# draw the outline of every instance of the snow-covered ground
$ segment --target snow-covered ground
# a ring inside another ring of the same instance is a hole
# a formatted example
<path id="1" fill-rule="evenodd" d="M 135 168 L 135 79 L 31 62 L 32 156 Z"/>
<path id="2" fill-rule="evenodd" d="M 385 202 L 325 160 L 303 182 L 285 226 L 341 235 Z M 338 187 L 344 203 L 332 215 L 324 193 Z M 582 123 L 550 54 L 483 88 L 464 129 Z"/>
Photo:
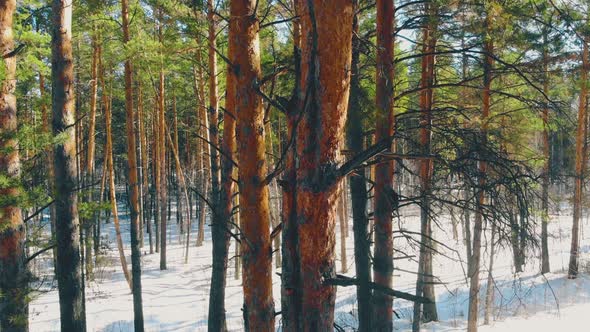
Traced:
<path id="1" fill-rule="evenodd" d="M 590 235 L 582 232 L 581 248 L 582 252 L 581 269 L 584 273 L 576 280 L 568 280 L 565 273 L 569 255 L 571 215 L 554 215 L 550 227 L 551 273 L 544 276 L 538 274 L 540 264 L 538 252 L 530 250 L 525 271 L 516 275 L 513 270 L 512 254 L 508 245 L 498 249 L 494 265 L 495 297 L 491 326 L 482 327 L 480 331 L 554 331 L 560 329 L 571 331 L 586 331 L 590 319 L 590 280 L 588 258 L 590 250 Z M 169 225 L 168 270 L 159 271 L 159 254 L 150 255 L 146 233 L 142 269 L 142 276 L 145 325 L 147 331 L 206 331 L 211 267 L 211 243 L 207 233 L 205 246 L 196 247 L 191 243 L 189 263 L 184 265 L 184 246 L 179 241 L 176 223 L 172 221 Z M 114 225 L 110 223 L 103 225 L 109 249 L 97 268 L 95 281 L 87 283 L 87 319 L 89 331 L 133 331 L 132 297 L 122 274 L 114 238 Z M 445 225 L 445 232 L 435 228 L 434 237 L 441 242 L 436 248 L 443 253 L 434 257 L 434 273 L 441 281 L 436 287 L 439 322 L 423 324 L 422 331 L 447 331 L 464 330 L 466 326 L 468 287 L 465 276 L 465 251 L 459 232 L 459 241 L 452 239 L 450 223 L 445 215 L 437 221 Z M 30 308 L 30 331 L 59 331 L 59 310 L 57 290 L 51 278 L 47 277 L 34 298 Z M 240 280 L 236 280 L 233 259 L 229 265 L 226 299 L 228 328 L 233 331 L 242 331 L 242 292 Z M 354 287 L 338 288 L 336 308 L 336 324 L 348 331 L 353 331 L 356 324 L 357 305 Z M 393 283 L 395 289 L 413 293 L 416 277 L 411 271 L 418 270 L 415 258 L 395 260 L 396 270 Z M 412 303 L 395 299 L 394 306 L 398 317 L 394 322 L 395 331 L 411 331 Z M 397 221 L 394 229 L 419 230 L 418 214 L 407 209 Z M 416 243 L 409 242 L 396 232 L 395 248 L 412 255 L 416 253 Z M 347 241 L 348 275 L 354 276 L 353 239 L 351 229 Z M 483 299 L 487 285 L 488 251 L 483 248 L 481 295 Z M 280 311 L 280 277 L 274 275 L 275 310 Z M 122 231 L 128 244 L 129 226 L 127 218 L 122 218 Z M 193 225 L 192 242 L 196 237 L 196 225 Z M 45 275 L 50 276 L 53 271 L 46 267 Z M 234 243 L 232 243 L 230 257 L 233 257 Z M 336 246 L 339 260 L 340 243 Z M 51 260 L 49 255 L 44 255 L 46 262 Z M 127 245 L 126 250 L 128 257 L 130 253 Z M 585 228 L 587 220 L 581 224 Z M 340 270 L 340 260 L 336 263 Z M 277 326 L 281 324 L 279 315 Z M 486 233 L 485 240 L 491 235 Z M 481 310 L 483 316 L 483 300 Z"/>

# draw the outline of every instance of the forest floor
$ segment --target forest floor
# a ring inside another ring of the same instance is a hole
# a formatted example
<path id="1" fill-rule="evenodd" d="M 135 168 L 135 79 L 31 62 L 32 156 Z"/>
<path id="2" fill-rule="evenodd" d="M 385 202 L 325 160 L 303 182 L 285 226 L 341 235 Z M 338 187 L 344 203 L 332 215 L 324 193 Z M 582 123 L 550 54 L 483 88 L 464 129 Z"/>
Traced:
<path id="1" fill-rule="evenodd" d="M 482 327 L 480 331 L 554 331 L 559 329 L 578 330 L 590 322 L 590 274 L 590 236 L 586 220 L 582 221 L 581 258 L 581 276 L 575 280 L 568 280 L 566 276 L 570 244 L 571 214 L 551 215 L 549 248 L 552 273 L 540 275 L 539 249 L 530 249 L 524 273 L 514 273 L 512 251 L 508 243 L 501 243 L 496 251 L 493 277 L 495 282 L 494 302 L 491 325 Z M 159 271 L 159 254 L 149 254 L 148 238 L 145 233 L 145 245 L 142 250 L 142 276 L 145 325 L 147 331 L 206 331 L 208 300 L 211 270 L 211 244 L 208 232 L 203 247 L 195 247 L 196 225 L 193 225 L 188 265 L 184 263 L 184 246 L 179 239 L 176 221 L 169 221 L 168 270 Z M 87 282 L 86 305 L 88 330 L 110 332 L 133 331 L 132 297 L 122 273 L 116 246 L 113 222 L 103 225 L 103 244 L 105 253 L 94 270 L 95 280 Z M 464 330 L 466 325 L 468 290 L 465 274 L 465 247 L 462 241 L 462 226 L 458 225 L 459 240 L 454 239 L 449 215 L 441 213 L 436 222 L 444 228 L 434 227 L 434 238 L 441 242 L 435 246 L 440 253 L 435 256 L 433 263 L 434 273 L 440 280 L 436 287 L 439 322 L 423 324 L 422 331 L 447 331 Z M 36 332 L 59 331 L 59 306 L 50 253 L 46 253 L 32 268 L 40 278 L 30 308 L 30 330 Z M 235 278 L 234 260 L 231 259 L 227 278 L 226 301 L 228 328 L 232 331 L 242 331 L 242 290 L 240 280 Z M 356 317 L 357 305 L 354 287 L 338 288 L 336 307 L 336 323 L 346 331 L 353 331 L 357 323 Z M 395 260 L 394 289 L 414 293 L 416 279 L 417 257 Z M 395 299 L 394 308 L 399 318 L 394 319 L 394 329 L 400 331 L 411 331 L 412 303 Z M 418 231 L 419 219 L 417 210 L 405 209 L 395 221 L 394 230 Z M 395 244 L 400 256 L 417 254 L 417 241 L 411 240 L 400 232 L 396 232 Z M 354 276 L 352 221 L 346 241 L 348 268 L 346 275 Z M 487 287 L 488 246 L 482 249 L 481 295 L 482 301 Z M 121 232 L 124 236 L 126 255 L 130 257 L 129 240 L 129 219 L 122 216 Z M 274 293 L 276 310 L 280 311 L 280 277 L 274 274 Z M 340 242 L 336 245 L 338 273 L 341 273 Z M 235 243 L 231 243 L 230 258 L 234 256 Z M 485 232 L 484 241 L 489 242 L 489 229 Z M 483 300 L 480 306 L 483 317 Z M 277 328 L 282 323 L 277 318 Z"/>

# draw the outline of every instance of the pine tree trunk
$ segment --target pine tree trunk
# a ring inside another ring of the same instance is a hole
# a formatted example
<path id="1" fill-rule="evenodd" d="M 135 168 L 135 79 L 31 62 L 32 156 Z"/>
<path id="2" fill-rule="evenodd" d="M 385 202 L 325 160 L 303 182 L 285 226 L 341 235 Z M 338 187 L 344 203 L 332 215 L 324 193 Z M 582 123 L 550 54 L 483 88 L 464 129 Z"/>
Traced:
<path id="1" fill-rule="evenodd" d="M 336 165 L 340 160 L 339 152 L 341 147 L 349 94 L 353 9 L 352 0 L 341 0 L 328 2 L 320 0 L 309 0 L 301 5 L 302 54 L 301 61 L 301 93 L 298 102 L 302 112 L 301 121 L 297 127 L 297 137 L 296 152 L 299 158 L 299 166 L 296 170 L 296 211 L 299 224 L 299 245 L 301 285 L 301 307 L 300 318 L 302 331 L 328 331 L 333 329 L 336 288 L 331 285 L 324 284 L 324 280 L 335 276 L 335 244 L 336 200 L 340 193 L 338 181 L 323 181 L 332 177 Z"/>
<path id="2" fill-rule="evenodd" d="M 165 134 L 166 120 L 165 91 L 165 85 L 164 64 L 161 62 L 159 76 L 158 97 L 159 123 L 157 128 L 159 132 L 158 134 L 159 154 L 160 182 L 160 194 L 159 198 L 160 218 L 160 270 L 167 270 L 167 221 L 168 183 L 167 178 L 168 172 L 167 165 L 166 132 Z M 163 46 L 164 40 L 163 31 L 162 8 L 157 8 L 158 24 L 158 40 Z"/>
<path id="3" fill-rule="evenodd" d="M 198 122 L 197 132 L 199 137 L 197 143 L 199 153 L 197 154 L 198 182 L 200 194 L 206 196 L 208 191 L 209 175 L 208 161 L 209 151 L 209 144 L 208 119 L 205 105 L 206 103 L 204 93 L 203 78 L 201 66 L 198 66 L 198 70 L 193 66 L 194 86 L 194 92 L 200 101 L 196 111 Z M 202 246 L 204 239 L 204 228 L 206 216 L 206 205 L 204 199 L 198 197 L 199 214 L 198 229 L 196 246 Z M 197 64 L 201 64 L 201 52 L 197 50 L 196 55 Z"/>
<path id="4" fill-rule="evenodd" d="M 156 253 L 160 253 L 160 197 L 161 185 L 160 183 L 161 179 L 160 150 L 161 148 L 160 143 L 159 119 L 160 116 L 158 95 L 157 92 L 154 99 L 156 108 L 153 114 L 152 124 L 153 142 L 153 146 L 152 150 L 153 154 L 153 158 L 152 176 L 154 184 L 154 188 L 152 200 L 154 203 L 154 210 L 155 248 Z"/>
<path id="5" fill-rule="evenodd" d="M 547 105 L 543 109 L 542 117 L 543 123 L 543 134 L 542 132 L 544 162 L 542 172 L 542 183 L 541 206 L 542 220 L 541 243 L 541 273 L 545 274 L 550 272 L 548 240 L 549 206 L 549 177 L 551 158 L 549 131 L 549 109 Z M 543 42 L 544 42 L 543 59 L 543 70 L 544 74 L 543 87 L 543 91 L 546 96 L 549 92 L 549 64 L 547 44 L 547 33 L 544 29 Z"/>
<path id="6" fill-rule="evenodd" d="M 584 36 L 582 58 L 581 78 L 580 79 L 581 85 L 579 103 L 578 119 L 576 141 L 575 174 L 575 182 L 573 206 L 573 220 L 571 244 L 568 272 L 568 278 L 573 279 L 577 278 L 579 266 L 578 258 L 579 252 L 579 226 L 582 213 L 582 209 L 583 181 L 584 177 L 583 170 L 586 157 L 583 152 L 587 134 L 585 125 L 588 88 L 587 85 L 588 70 L 590 69 L 588 44 L 590 37 Z"/>
<path id="7" fill-rule="evenodd" d="M 140 183 L 141 179 L 138 176 L 137 150 L 135 124 L 135 111 L 133 103 L 133 72 L 131 59 L 127 58 L 124 65 L 125 87 L 126 129 L 127 142 L 128 178 L 130 214 L 131 259 L 132 269 L 132 285 L 134 316 L 134 328 L 135 332 L 139 332 L 144 331 L 144 323 L 142 301 L 141 266 L 141 260 L 140 241 L 139 237 L 141 224 L 139 209 Z M 123 41 L 126 45 L 130 40 L 129 29 L 129 10 L 127 0 L 121 0 L 122 15 Z"/>
<path id="8" fill-rule="evenodd" d="M 495 244 L 496 226 L 492 223 L 491 229 L 490 252 L 490 257 L 488 271 L 487 284 L 485 306 L 484 320 L 484 324 L 487 325 L 490 323 L 490 317 L 492 313 L 493 308 L 494 294 L 494 288 L 493 269 L 495 250 Z"/>
<path id="9" fill-rule="evenodd" d="M 148 157 L 149 155 L 147 146 L 147 132 L 145 126 L 146 118 L 144 114 L 143 95 L 141 82 L 139 79 L 137 92 L 138 96 L 138 122 L 139 130 L 140 150 L 140 155 L 142 186 L 142 208 L 143 221 L 146 225 L 149 238 L 148 238 L 150 249 L 150 254 L 154 254 L 153 239 L 150 213 L 148 208 L 150 204 L 148 199 L 149 195 L 149 174 Z M 143 236 L 141 236 L 142 240 Z"/>
<path id="10" fill-rule="evenodd" d="M 61 331 L 86 331 L 85 299 L 80 257 L 80 226 L 77 205 L 76 152 L 76 145 L 74 129 L 74 74 L 72 48 L 72 32 L 71 28 L 72 18 L 72 0 L 53 0 L 52 5 L 52 19 L 53 23 L 52 40 L 52 84 L 53 134 L 62 136 L 64 140 L 54 146 L 55 192 L 56 219 L 57 263 L 56 271 L 60 304 Z"/>
<path id="11" fill-rule="evenodd" d="M 20 185 L 20 160 L 18 151 L 17 130 L 17 104 L 15 95 L 16 81 L 16 55 L 3 57 L 3 81 L 0 88 L 0 131 L 2 135 L 0 142 L 0 173 L 8 183 L 2 185 L 0 192 L 2 202 L 0 209 L 0 331 L 28 331 L 29 308 L 28 303 L 28 288 L 29 272 L 26 264 L 25 247 L 25 241 L 26 235 L 21 210 L 17 203 L 21 194 Z M 14 49 L 13 30 L 13 17 L 16 7 L 16 0 L 5 0 L 0 2 L 0 54 L 9 54 Z"/>
<path id="12" fill-rule="evenodd" d="M 478 162 L 478 174 L 479 172 L 478 186 L 476 194 L 476 208 L 474 220 L 472 251 L 471 263 L 468 320 L 468 332 L 477 332 L 477 328 L 479 300 L 479 284 L 481 248 L 481 239 L 483 219 L 483 208 L 485 197 L 485 193 L 484 188 L 486 184 L 486 180 L 487 164 L 483 161 Z M 493 57 L 494 47 L 489 32 L 491 21 L 491 13 L 488 12 L 485 21 L 485 25 L 486 31 L 484 39 L 484 64 L 482 100 L 481 131 L 481 140 L 484 147 L 487 143 L 487 123 L 490 112 L 490 101 L 493 64 Z"/>
<path id="13" fill-rule="evenodd" d="M 111 206 L 111 210 L 113 215 L 115 228 L 117 245 L 120 261 L 125 278 L 132 291 L 131 276 L 129 272 L 125 254 L 124 247 L 121 235 L 116 194 L 115 177 L 113 155 L 112 130 L 111 128 L 112 116 L 110 108 L 107 102 L 104 109 L 106 125 L 106 143 L 105 148 L 107 151 L 107 159 L 105 167 L 108 169 L 109 185 L 109 191 Z"/>
<path id="14" fill-rule="evenodd" d="M 236 134 L 239 163 L 238 173 L 239 179 L 240 217 L 242 232 L 241 254 L 242 258 L 244 302 L 243 312 L 246 331 L 274 331 L 274 305 L 272 293 L 272 244 L 270 236 L 270 218 L 268 185 L 264 181 L 267 171 L 265 156 L 264 111 L 262 100 L 256 91 L 255 83 L 261 80 L 259 37 L 259 21 L 254 18 L 256 14 L 255 9 L 257 5 L 255 0 L 231 0 L 230 12 L 229 50 L 231 65 L 228 81 L 235 75 L 234 82 L 235 87 L 228 86 L 228 95 L 235 89 L 235 106 L 237 118 Z M 232 95 L 227 101 L 232 101 Z"/>
<path id="15" fill-rule="evenodd" d="M 293 48 L 295 73 L 296 77 L 289 107 L 287 111 L 287 139 L 286 144 L 287 148 L 285 160 L 285 169 L 282 176 L 282 222 L 283 226 L 281 234 L 282 240 L 281 303 L 282 328 L 286 332 L 297 332 L 301 330 L 301 286 L 299 244 L 299 230 L 297 218 L 295 185 L 296 181 L 296 172 L 295 165 L 296 151 L 292 146 L 297 140 L 297 129 L 298 118 L 296 102 L 301 92 L 300 86 L 301 69 L 301 27 L 300 23 L 301 1 L 295 1 L 295 16 L 292 22 L 293 36 Z"/>
<path id="16" fill-rule="evenodd" d="M 376 80 L 377 84 L 376 91 L 376 141 L 388 140 L 393 136 L 394 130 L 393 86 L 394 82 L 394 43 L 393 39 L 394 29 L 394 0 L 377 0 L 376 4 L 377 10 L 377 68 Z M 374 234 L 375 242 L 373 264 L 373 273 L 375 283 L 388 288 L 392 287 L 393 261 L 393 246 L 392 215 L 395 208 L 393 185 L 393 161 L 378 163 L 375 168 L 375 176 L 374 197 L 375 201 L 374 218 Z M 373 321 L 373 331 L 393 331 L 393 297 L 377 291 L 373 296 L 373 315 L 380 318 Z"/>
<path id="17" fill-rule="evenodd" d="M 352 174 L 349 181 L 350 186 L 353 221 L 354 252 L 356 272 L 359 283 L 356 290 L 358 305 L 359 332 L 370 332 L 371 328 L 372 309 L 371 305 L 372 291 L 369 287 L 371 280 L 369 230 L 368 232 L 369 218 L 367 213 L 368 199 L 366 182 L 366 170 L 362 169 Z M 364 150 L 364 132 L 362 123 L 363 113 L 360 98 L 361 94 L 359 62 L 360 58 L 360 40 L 358 36 L 358 14 L 354 14 L 353 22 L 352 55 L 351 69 L 350 98 L 348 105 L 347 134 L 347 141 L 348 147 L 353 155 L 360 153 Z M 358 1 L 354 0 L 354 12 L 356 13 L 358 8 Z"/>
<path id="18" fill-rule="evenodd" d="M 434 287 L 432 273 L 432 256 L 431 207 L 430 201 L 433 171 L 433 163 L 431 159 L 425 158 L 420 161 L 421 213 L 421 235 L 419 265 L 416 287 L 416 294 L 429 298 L 433 302 L 426 304 L 414 303 L 413 331 L 418 331 L 420 321 L 428 322 L 438 320 L 435 299 Z M 433 88 L 435 71 L 434 67 L 435 63 L 436 38 L 436 21 L 437 9 L 436 5 L 428 3 L 425 10 L 429 20 L 423 31 L 422 68 L 420 85 L 421 89 L 420 96 L 420 107 L 421 111 L 420 126 L 420 143 L 423 155 L 428 156 L 431 152 L 431 132 L 432 118 Z"/>

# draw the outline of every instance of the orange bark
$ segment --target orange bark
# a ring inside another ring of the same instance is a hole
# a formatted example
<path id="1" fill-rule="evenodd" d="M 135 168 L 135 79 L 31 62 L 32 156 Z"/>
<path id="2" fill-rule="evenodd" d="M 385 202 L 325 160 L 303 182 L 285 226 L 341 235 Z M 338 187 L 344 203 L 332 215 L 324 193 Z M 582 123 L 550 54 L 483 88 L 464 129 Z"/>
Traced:
<path id="1" fill-rule="evenodd" d="M 339 152 L 341 146 L 345 123 L 349 92 L 352 33 L 353 5 L 351 0 L 342 0 L 330 1 L 314 0 L 300 3 L 301 13 L 301 90 L 299 100 L 303 113 L 301 122 L 297 128 L 297 142 L 296 149 L 299 160 L 299 166 L 296 171 L 296 200 L 297 220 L 299 224 L 299 245 L 301 284 L 301 330 L 306 331 L 327 331 L 333 329 L 336 288 L 332 286 L 324 284 L 324 279 L 335 276 L 335 240 L 336 202 L 339 196 L 339 181 L 329 181 L 340 157 Z"/>
<path id="2" fill-rule="evenodd" d="M 261 97 L 257 94 L 255 84 L 261 80 L 259 37 L 259 23 L 255 16 L 256 0 L 231 0 L 231 17 L 229 41 L 232 48 L 230 52 L 235 81 L 235 106 L 237 118 L 237 135 L 239 163 L 240 205 L 240 217 L 242 228 L 242 239 L 241 252 L 243 265 L 244 315 L 245 327 L 247 331 L 274 331 L 274 305 L 272 293 L 272 245 L 270 237 L 270 216 L 268 196 L 268 189 L 263 181 L 267 171 L 265 158 L 264 111 Z"/>
<path id="3" fill-rule="evenodd" d="M 0 330 L 10 331 L 28 331 L 28 313 L 27 290 L 28 276 L 25 253 L 25 230 L 21 210 L 17 204 L 21 193 L 19 189 L 20 175 L 20 162 L 18 150 L 18 142 L 16 138 L 17 128 L 17 107 L 16 98 L 14 94 L 16 85 L 16 55 L 3 57 L 4 80 L 0 84 L 0 132 L 2 136 L 0 140 L 0 174 L 7 183 L 3 184 L 0 193 L 2 202 L 0 209 Z M 14 45 L 12 25 L 16 4 L 16 0 L 0 1 L 0 54 L 6 55 L 13 51 Z"/>

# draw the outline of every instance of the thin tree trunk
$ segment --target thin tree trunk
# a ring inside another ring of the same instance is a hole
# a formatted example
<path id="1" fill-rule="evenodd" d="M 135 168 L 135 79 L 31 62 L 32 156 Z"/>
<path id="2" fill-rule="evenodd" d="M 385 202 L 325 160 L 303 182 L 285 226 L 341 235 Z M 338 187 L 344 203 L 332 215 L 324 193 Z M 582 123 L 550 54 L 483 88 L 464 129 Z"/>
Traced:
<path id="1" fill-rule="evenodd" d="M 338 204 L 337 206 L 339 215 L 340 227 L 340 252 L 341 268 L 341 272 L 344 273 L 348 272 L 348 265 L 346 251 L 346 227 L 344 205 L 344 195 L 345 194 L 341 194 L 338 200 Z M 344 180 L 341 184 L 341 189 L 342 193 L 346 191 Z"/>
<path id="2" fill-rule="evenodd" d="M 136 140 L 134 105 L 133 104 L 133 72 L 131 59 L 127 58 L 124 65 L 125 87 L 126 129 L 127 142 L 128 178 L 130 214 L 131 223 L 130 224 L 132 277 L 132 285 L 134 316 L 134 328 L 135 332 L 139 332 L 144 331 L 144 325 L 142 295 L 141 272 L 141 256 L 139 234 L 141 225 L 139 209 L 140 185 L 141 180 L 138 176 L 137 147 Z M 122 12 L 122 17 L 123 41 L 126 45 L 130 40 L 129 29 L 129 9 L 127 0 L 122 0 L 121 4 Z"/>
<path id="3" fill-rule="evenodd" d="M 158 92 L 159 118 L 158 131 L 159 157 L 160 179 L 160 206 L 159 204 L 160 212 L 160 270 L 167 270 L 167 265 L 167 203 L 168 199 L 167 192 L 167 174 L 168 172 L 166 158 L 166 137 L 165 130 L 166 124 L 165 87 L 164 64 L 161 62 L 160 67 Z M 158 7 L 158 37 L 160 44 L 164 44 L 163 30 L 162 9 Z"/>
<path id="4" fill-rule="evenodd" d="M 158 96 L 156 92 L 154 102 L 155 100 L 156 109 L 153 114 L 152 124 L 153 142 L 154 142 L 152 152 L 153 150 L 153 172 L 152 172 L 155 190 L 153 193 L 154 211 L 155 247 L 155 252 L 160 253 L 160 204 L 161 178 L 160 151 L 161 148 L 160 143 L 160 132 L 158 128 L 160 115 Z"/>
<path id="5" fill-rule="evenodd" d="M 20 160 L 18 151 L 17 130 L 17 104 L 15 95 L 16 81 L 16 56 L 3 57 L 3 81 L 0 88 L 0 131 L 2 135 L 0 142 L 0 173 L 9 184 L 3 184 L 0 193 L 2 203 L 0 210 L 0 331 L 28 331 L 29 308 L 28 303 L 28 288 L 29 272 L 26 265 L 25 244 L 26 233 L 22 216 L 22 212 L 17 203 L 18 198 L 21 194 L 20 185 Z M 0 54 L 8 54 L 13 51 L 14 45 L 12 25 L 16 4 L 16 0 L 5 0 L 0 2 Z"/>
<path id="6" fill-rule="evenodd" d="M 545 274 L 550 272 L 549 254 L 548 245 L 549 202 L 549 177 L 551 158 L 549 131 L 549 110 L 547 104 L 543 110 L 542 116 L 543 124 L 543 133 L 542 133 L 544 161 L 542 172 L 542 193 L 541 197 L 542 201 L 541 206 L 542 211 L 541 252 L 541 273 Z M 544 28 L 543 40 L 544 44 L 543 55 L 543 70 L 544 74 L 543 87 L 543 91 L 546 96 L 549 92 L 549 65 L 547 39 L 547 32 Z"/>
<path id="7" fill-rule="evenodd" d="M 72 18 L 72 0 L 53 0 L 52 5 L 52 84 L 53 134 L 62 136 L 64 140 L 54 146 L 55 188 L 57 259 L 56 271 L 60 303 L 61 331 L 86 331 L 85 299 L 80 257 L 79 236 L 80 228 L 77 205 L 77 186 L 76 169 L 74 121 L 74 74 L 72 50 L 72 32 L 71 28 Z"/>
<path id="8" fill-rule="evenodd" d="M 117 245 L 119 254 L 120 261 L 125 278 L 131 291 L 132 290 L 131 277 L 129 272 L 125 254 L 124 247 L 121 235 L 117 204 L 115 180 L 115 176 L 113 158 L 113 145 L 112 141 L 111 116 L 111 112 L 110 107 L 107 102 L 104 109 L 106 125 L 106 144 L 105 148 L 107 151 L 107 159 L 105 167 L 108 169 L 109 185 L 109 191 L 111 206 L 111 210 L 113 215 L 115 228 Z M 106 96 L 106 91 L 103 91 L 103 95 Z M 108 98 L 107 96 L 102 98 Z"/>
<path id="9" fill-rule="evenodd" d="M 302 2 L 295 0 L 295 15 L 292 23 L 293 33 L 293 52 L 295 72 L 295 82 L 287 114 L 287 133 L 285 165 L 282 181 L 282 220 L 283 228 L 281 233 L 282 241 L 281 302 L 282 327 L 285 332 L 299 332 L 302 326 L 301 317 L 301 296 L 302 295 L 300 269 L 299 242 L 299 224 L 297 219 L 296 202 L 296 170 L 295 166 L 296 150 L 293 146 L 297 140 L 297 125 L 298 121 L 297 106 L 297 101 L 301 93 L 301 29 L 300 18 Z"/>
<path id="10" fill-rule="evenodd" d="M 142 208 L 143 220 L 146 225 L 149 238 L 148 238 L 150 249 L 150 254 L 154 254 L 151 220 L 148 207 L 149 205 L 148 199 L 149 187 L 149 175 L 148 156 L 149 156 L 147 148 L 147 132 L 145 128 L 145 123 L 143 99 L 143 95 L 141 82 L 139 79 L 137 92 L 138 96 L 138 121 L 139 129 L 140 147 L 141 151 L 140 154 L 142 185 L 142 192 L 143 200 Z"/>
<path id="11" fill-rule="evenodd" d="M 471 265 L 468 318 L 468 332 L 477 332 L 477 328 L 479 299 L 479 283 L 481 247 L 481 238 L 483 219 L 483 207 L 485 196 L 484 188 L 486 184 L 485 178 L 487 170 L 487 165 L 484 161 L 480 161 L 478 165 L 479 176 L 476 197 L 476 208 L 474 222 Z M 484 53 L 486 54 L 484 60 L 484 72 L 482 98 L 482 109 L 481 124 L 482 145 L 487 144 L 487 123 L 490 111 L 490 102 L 493 62 L 493 55 L 494 47 L 489 32 L 491 21 L 491 13 L 486 13 L 485 25 L 486 31 L 484 39 Z"/>
<path id="12" fill-rule="evenodd" d="M 490 317 L 492 313 L 493 308 L 494 294 L 494 288 L 493 269 L 495 250 L 495 243 L 496 227 L 492 222 L 491 230 L 490 253 L 490 258 L 488 270 L 487 284 L 485 306 L 484 320 L 484 324 L 487 325 L 490 323 Z"/>

